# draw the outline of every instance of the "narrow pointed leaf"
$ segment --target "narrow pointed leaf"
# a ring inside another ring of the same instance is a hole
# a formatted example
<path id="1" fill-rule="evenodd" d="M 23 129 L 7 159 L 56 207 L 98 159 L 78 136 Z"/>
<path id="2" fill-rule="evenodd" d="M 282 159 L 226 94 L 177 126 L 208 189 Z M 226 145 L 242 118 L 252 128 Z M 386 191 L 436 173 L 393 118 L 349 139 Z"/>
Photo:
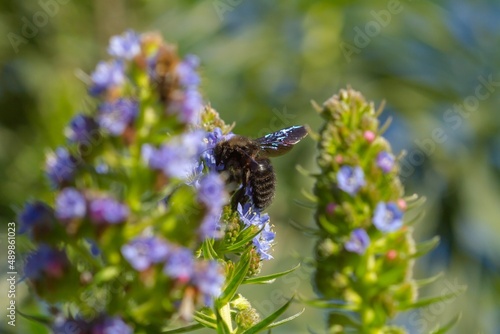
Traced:
<path id="1" fill-rule="evenodd" d="M 273 313 L 255 325 L 251 328 L 243 332 L 245 334 L 254 334 L 267 329 L 273 322 L 276 319 L 288 309 L 293 300 L 293 297 L 281 307 Z"/>
<path id="2" fill-rule="evenodd" d="M 225 251 L 233 251 L 245 246 L 245 245 L 253 240 L 253 238 L 257 236 L 264 228 L 263 226 L 262 228 L 254 232 L 251 231 L 251 229 L 246 229 L 240 234 L 241 238 L 241 240 L 239 240 L 234 243 L 223 249 Z"/>
<path id="3" fill-rule="evenodd" d="M 423 287 L 435 282 L 436 281 L 444 275 L 443 272 L 441 272 L 436 275 L 428 278 L 417 280 L 415 280 L 415 285 L 416 283 L 417 287 Z"/>
<path id="4" fill-rule="evenodd" d="M 406 305 L 401 305 L 399 308 L 402 310 L 407 310 L 411 309 L 424 307 L 434 303 L 441 302 L 452 299 L 456 298 L 456 297 L 461 294 L 466 290 L 462 288 L 461 288 L 454 291 L 453 292 L 440 296 L 438 296 L 426 298 L 419 300 L 414 303 Z"/>
<path id="5" fill-rule="evenodd" d="M 271 328 L 279 326 L 293 320 L 301 315 L 305 310 L 305 308 L 304 307 L 301 311 L 285 319 L 275 322 L 271 323 L 267 328 Z"/>
<path id="6" fill-rule="evenodd" d="M 304 189 L 301 189 L 301 192 L 303 196 L 311 202 L 313 203 L 317 203 L 318 202 L 318 198 L 313 194 L 309 192 Z"/>
<path id="7" fill-rule="evenodd" d="M 27 319 L 41 324 L 46 326 L 50 326 L 52 322 L 51 318 L 46 316 L 38 315 L 31 315 L 25 314 L 22 312 L 18 310 L 16 310 L 16 313 L 20 314 L 23 317 Z"/>
<path id="8" fill-rule="evenodd" d="M 201 312 L 197 311 L 195 313 L 193 318 L 199 323 L 205 327 L 216 329 L 217 328 L 217 324 L 216 319 L 212 318 L 212 317 Z"/>
<path id="9" fill-rule="evenodd" d="M 218 258 L 217 254 L 214 249 L 213 246 L 213 240 L 209 239 L 207 239 L 203 242 L 202 247 L 203 254 L 206 259 L 210 259 L 212 260 Z"/>
<path id="10" fill-rule="evenodd" d="M 281 272 L 268 275 L 264 276 L 248 278 L 243 281 L 243 284 L 268 284 L 274 282 L 275 279 L 279 277 L 283 276 L 294 271 L 300 267 L 300 263 L 294 267 L 288 270 Z"/>
<path id="11" fill-rule="evenodd" d="M 354 305 L 350 305 L 345 302 L 346 301 L 338 300 L 324 300 L 320 299 L 314 300 L 306 300 L 300 299 L 302 303 L 304 303 L 310 306 L 318 308 L 331 309 L 341 311 L 350 311 L 355 310 Z"/>
<path id="12" fill-rule="evenodd" d="M 414 225 L 420 221 L 425 217 L 426 213 L 426 211 L 425 210 L 421 210 L 420 212 L 409 220 L 405 221 L 405 225 L 409 226 L 413 226 Z"/>
<path id="13" fill-rule="evenodd" d="M 227 284 L 219 298 L 217 300 L 217 304 L 220 306 L 227 304 L 233 297 L 237 291 L 238 288 L 242 283 L 246 276 L 248 272 L 250 264 L 250 257 L 247 252 L 244 257 L 243 255 L 237 265 L 233 275 L 229 278 Z"/>
<path id="14" fill-rule="evenodd" d="M 449 330 L 456 325 L 461 318 L 462 314 L 460 313 L 449 322 L 445 325 L 437 329 L 432 331 L 431 334 L 442 334 L 446 333 Z"/>
<path id="15" fill-rule="evenodd" d="M 161 333 L 168 334 L 174 334 L 190 332 L 195 330 L 203 328 L 203 324 L 202 326 L 200 323 L 196 323 L 177 328 L 171 329 L 167 329 L 162 331 Z"/>
<path id="16" fill-rule="evenodd" d="M 425 242 L 419 243 L 416 247 L 416 251 L 415 253 L 410 256 L 415 258 L 422 256 L 426 254 L 432 250 L 439 244 L 440 238 L 436 236 L 431 239 Z"/>

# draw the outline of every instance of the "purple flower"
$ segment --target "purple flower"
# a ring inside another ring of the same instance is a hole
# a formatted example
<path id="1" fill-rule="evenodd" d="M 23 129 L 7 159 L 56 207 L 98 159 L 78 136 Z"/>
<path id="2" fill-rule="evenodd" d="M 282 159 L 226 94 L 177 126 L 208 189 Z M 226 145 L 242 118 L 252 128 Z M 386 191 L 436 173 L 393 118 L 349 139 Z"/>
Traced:
<path id="1" fill-rule="evenodd" d="M 133 268 L 139 271 L 142 271 L 148 268 L 153 264 L 165 261 L 170 251 L 170 248 L 166 242 L 159 238 L 155 237 L 137 237 L 121 248 L 121 252 L 124 257 L 130 264 Z"/>
<path id="2" fill-rule="evenodd" d="M 220 174 L 216 173 L 209 173 L 199 181 L 198 186 L 198 200 L 202 202 L 206 206 L 210 209 L 216 211 L 220 211 L 223 205 L 227 203 L 227 197 L 225 189 L 225 182 L 221 179 Z"/>
<path id="3" fill-rule="evenodd" d="M 194 268 L 194 258 L 191 250 L 186 248 L 177 248 L 170 253 L 163 270 L 166 275 L 184 282 L 191 280 L 193 274 Z"/>
<path id="4" fill-rule="evenodd" d="M 86 201 L 84 196 L 74 188 L 64 188 L 59 194 L 56 199 L 55 204 L 55 210 L 57 218 L 63 220 L 67 220 L 77 218 L 81 218 L 85 216 L 86 212 Z"/>
<path id="5" fill-rule="evenodd" d="M 376 206 L 373 218 L 373 222 L 377 229 L 383 232 L 390 232 L 394 231 L 398 229 L 402 226 L 403 222 L 403 213 L 398 207 L 396 203 L 392 202 L 385 203 L 380 201 Z"/>
<path id="6" fill-rule="evenodd" d="M 195 285 L 204 296 L 204 300 L 207 305 L 211 305 L 213 302 L 213 298 L 218 297 L 221 293 L 222 289 L 225 279 L 222 268 L 217 261 L 202 261 L 204 262 L 199 262 L 194 275 L 193 281 Z"/>
<path id="7" fill-rule="evenodd" d="M 36 202 L 26 203 L 24 208 L 19 214 L 18 218 L 21 225 L 18 233 L 24 233 L 29 232 L 36 238 L 37 234 L 47 233 L 51 230 L 54 224 L 54 213 L 53 209 L 46 204 L 40 201 L 34 201 Z"/>
<path id="8" fill-rule="evenodd" d="M 90 334 L 132 334 L 133 332 L 132 328 L 125 323 L 120 317 L 107 317 L 97 321 L 92 327 Z"/>
<path id="9" fill-rule="evenodd" d="M 47 156 L 46 161 L 45 169 L 47 177 L 50 181 L 51 185 L 55 187 L 60 186 L 65 182 L 71 182 L 75 176 L 76 168 L 77 163 L 75 158 L 71 155 L 67 149 L 62 147 L 58 147 L 56 151 L 52 153 Z"/>
<path id="10" fill-rule="evenodd" d="M 71 120 L 69 124 L 65 129 L 65 135 L 67 139 L 71 142 L 83 144 L 87 144 L 91 142 L 91 140 L 98 130 L 98 126 L 94 118 L 82 114 L 78 114 Z"/>
<path id="11" fill-rule="evenodd" d="M 200 115 L 202 110 L 204 106 L 201 94 L 197 90 L 193 88 L 189 88 L 181 94 L 178 98 L 171 102 L 171 106 L 167 110 L 168 113 L 177 115 L 180 122 L 187 124 L 198 124 L 200 120 Z"/>
<path id="12" fill-rule="evenodd" d="M 129 209 L 126 205 L 119 202 L 114 199 L 106 197 L 101 198 L 97 198 L 92 200 L 89 207 L 90 215 L 91 220 L 96 223 L 104 223 L 115 224 L 123 222 L 126 220 L 129 214 Z"/>
<path id="13" fill-rule="evenodd" d="M 137 102 L 129 99 L 121 98 L 112 102 L 105 102 L 100 105 L 97 117 L 97 121 L 99 125 L 113 136 L 118 136 L 122 134 L 128 126 L 133 123 L 139 111 L 139 107 Z"/>
<path id="14" fill-rule="evenodd" d="M 377 166 L 385 173 L 389 172 L 393 169 L 395 161 L 395 156 L 390 153 L 383 151 L 377 155 L 376 162 Z"/>
<path id="15" fill-rule="evenodd" d="M 142 158 L 146 161 L 150 168 L 155 169 L 162 170 L 166 176 L 187 180 L 193 172 L 199 165 L 199 157 L 205 146 L 203 139 L 206 134 L 202 131 L 194 131 L 175 138 L 166 144 L 162 145 L 158 150 L 146 144 L 142 149 Z"/>
<path id="16" fill-rule="evenodd" d="M 367 233 L 364 229 L 359 228 L 352 231 L 350 238 L 344 245 L 345 248 L 350 252 L 358 253 L 359 254 L 363 254 L 368 246 L 370 242 L 370 241 L 369 237 Z"/>
<path id="17" fill-rule="evenodd" d="M 179 82 L 183 87 L 187 88 L 191 87 L 192 88 L 196 88 L 200 82 L 200 78 L 196 70 L 197 70 L 200 62 L 198 57 L 194 55 L 187 55 L 183 61 L 179 63 L 176 69 L 179 78 Z"/>
<path id="18" fill-rule="evenodd" d="M 257 210 L 249 203 L 246 203 L 242 206 L 239 202 L 237 209 L 241 219 L 247 227 L 252 225 L 256 226 L 260 229 L 262 229 L 261 233 L 254 237 L 253 243 L 262 260 L 268 260 L 273 258 L 269 253 L 274 243 L 275 235 L 271 228 L 269 214 L 262 214 Z"/>
<path id="19" fill-rule="evenodd" d="M 272 250 L 275 238 L 275 233 L 271 229 L 270 223 L 266 222 L 263 229 L 260 234 L 253 238 L 253 243 L 259 255 L 262 260 L 269 260 L 274 257 L 268 253 Z M 265 218 L 266 216 L 269 221 L 269 216 L 265 214 Z"/>
<path id="20" fill-rule="evenodd" d="M 222 210 L 218 211 L 220 212 L 215 212 L 211 211 L 207 212 L 201 223 L 198 231 L 202 240 L 209 238 L 215 238 L 217 239 L 222 237 L 222 233 L 220 223 L 219 225 Z"/>
<path id="21" fill-rule="evenodd" d="M 139 54 L 141 50 L 140 39 L 138 34 L 131 30 L 129 30 L 121 35 L 111 37 L 110 42 L 108 49 L 108 53 L 112 56 L 128 60 L 132 59 Z"/>
<path id="22" fill-rule="evenodd" d="M 118 61 L 113 61 L 111 62 L 99 62 L 97 66 L 95 71 L 91 75 L 92 85 L 89 89 L 89 93 L 94 96 L 99 94 L 103 92 L 112 87 L 121 85 L 125 80 L 124 67 L 122 62 Z"/>
<path id="23" fill-rule="evenodd" d="M 364 174 L 363 170 L 360 167 L 342 166 L 337 174 L 338 187 L 352 196 L 356 194 L 360 188 L 365 185 Z"/>
<path id="24" fill-rule="evenodd" d="M 64 270 L 68 267 L 69 263 L 66 255 L 64 251 L 51 248 L 51 247 L 44 244 L 41 244 L 38 249 L 28 255 L 26 261 L 24 269 L 25 275 L 27 277 L 34 280 L 42 278 L 43 275 L 51 278 L 60 278 L 64 274 Z"/>
<path id="25" fill-rule="evenodd" d="M 68 319 L 61 316 L 57 316 L 52 326 L 52 330 L 53 334 L 87 334 L 91 325 L 82 319 L 77 318 L 77 319 L 70 318 Z"/>

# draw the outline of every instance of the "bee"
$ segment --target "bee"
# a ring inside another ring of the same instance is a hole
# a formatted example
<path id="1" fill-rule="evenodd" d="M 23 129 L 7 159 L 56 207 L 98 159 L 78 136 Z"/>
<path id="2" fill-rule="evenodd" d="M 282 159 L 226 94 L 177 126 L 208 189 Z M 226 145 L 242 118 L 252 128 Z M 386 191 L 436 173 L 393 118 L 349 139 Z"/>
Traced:
<path id="1" fill-rule="evenodd" d="M 219 171 L 226 173 L 228 184 L 232 190 L 233 197 L 232 202 L 233 208 L 239 203 L 244 203 L 250 200 L 257 209 L 262 210 L 271 204 L 274 197 L 276 184 L 276 178 L 275 173 L 269 158 L 279 156 L 284 154 L 291 150 L 297 143 L 307 135 L 307 129 L 303 126 L 292 126 L 256 139 L 252 139 L 242 136 L 235 135 L 226 140 L 217 143 L 214 149 L 214 155 L 216 164 Z"/>

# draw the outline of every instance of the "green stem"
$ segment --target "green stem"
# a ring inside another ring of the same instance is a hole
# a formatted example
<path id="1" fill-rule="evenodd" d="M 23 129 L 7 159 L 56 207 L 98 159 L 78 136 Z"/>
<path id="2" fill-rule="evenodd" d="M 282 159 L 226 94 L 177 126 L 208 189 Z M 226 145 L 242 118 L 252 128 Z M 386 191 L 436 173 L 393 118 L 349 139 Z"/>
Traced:
<path id="1" fill-rule="evenodd" d="M 231 333 L 233 332 L 231 316 L 230 303 L 226 303 L 225 305 L 221 307 L 219 311 L 222 318 Z"/>

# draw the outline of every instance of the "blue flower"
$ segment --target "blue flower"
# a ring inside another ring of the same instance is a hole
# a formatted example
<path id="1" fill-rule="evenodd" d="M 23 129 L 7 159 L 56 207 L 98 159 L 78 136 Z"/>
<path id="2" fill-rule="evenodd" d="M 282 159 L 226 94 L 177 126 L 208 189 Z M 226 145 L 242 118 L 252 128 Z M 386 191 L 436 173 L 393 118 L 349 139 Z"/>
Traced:
<path id="1" fill-rule="evenodd" d="M 193 254 L 191 250 L 186 248 L 176 248 L 170 253 L 168 258 L 163 269 L 164 273 L 170 277 L 177 279 L 183 282 L 188 282 L 192 278 L 194 270 L 194 259 Z"/>
<path id="2" fill-rule="evenodd" d="M 72 156 L 66 148 L 60 147 L 54 152 L 49 154 L 46 159 L 45 171 L 51 185 L 54 187 L 60 186 L 64 183 L 73 181 L 75 175 L 77 163 L 76 159 Z"/>
<path id="3" fill-rule="evenodd" d="M 205 177 L 201 178 L 198 183 L 198 200 L 203 203 L 206 207 L 217 212 L 227 203 L 227 195 L 225 189 L 225 183 L 221 178 L 220 174 L 216 173 L 208 173 Z"/>
<path id="4" fill-rule="evenodd" d="M 53 334 L 69 334 L 67 333 L 76 334 L 84 334 L 88 333 L 90 329 L 90 325 L 83 319 L 77 319 L 69 318 L 69 319 L 59 316 L 54 319 L 51 330 Z"/>
<path id="5" fill-rule="evenodd" d="M 201 240 L 208 238 L 217 238 L 215 239 L 221 238 L 223 234 L 221 228 L 220 223 L 221 211 L 218 212 L 208 211 L 202 221 L 198 230 Z"/>
<path id="6" fill-rule="evenodd" d="M 173 100 L 170 106 L 167 110 L 167 113 L 172 114 L 176 114 L 180 122 L 187 124 L 198 124 L 200 120 L 200 115 L 202 111 L 204 106 L 202 96 L 195 88 L 189 88 Z"/>
<path id="7" fill-rule="evenodd" d="M 403 222 L 403 213 L 398 207 L 396 203 L 392 202 L 385 203 L 380 201 L 376 206 L 373 218 L 373 222 L 377 229 L 383 232 L 390 232 L 394 231 L 398 229 L 402 226 Z"/>
<path id="8" fill-rule="evenodd" d="M 179 83 L 186 88 L 196 88 L 200 82 L 200 78 L 197 72 L 198 67 L 200 62 L 198 57 L 194 55 L 187 55 L 184 60 L 177 65 L 176 71 L 179 79 Z"/>
<path id="9" fill-rule="evenodd" d="M 84 196 L 74 188 L 64 188 L 59 194 L 56 199 L 55 204 L 55 210 L 57 218 L 62 220 L 66 220 L 85 217 L 86 211 L 86 201 Z"/>
<path id="10" fill-rule="evenodd" d="M 148 268 L 153 264 L 165 261 L 170 251 L 169 245 L 161 239 L 156 237 L 149 236 L 147 237 L 137 237 L 121 248 L 121 252 L 124 257 L 130 264 L 133 268 L 139 271 L 142 271 Z"/>
<path id="11" fill-rule="evenodd" d="M 268 260 L 273 258 L 269 253 L 274 243 L 275 235 L 271 228 L 269 214 L 262 214 L 249 203 L 242 205 L 238 203 L 237 211 L 239 212 L 240 218 L 247 227 L 252 225 L 263 230 L 258 235 L 253 238 L 253 243 L 262 260 Z"/>
<path id="12" fill-rule="evenodd" d="M 96 223 L 104 223 L 115 224 L 123 222 L 126 220 L 129 214 L 129 209 L 126 205 L 119 202 L 112 198 L 105 197 L 93 199 L 90 203 L 89 208 L 91 220 Z"/>
<path id="13" fill-rule="evenodd" d="M 65 136 L 70 142 L 82 144 L 86 144 L 91 143 L 91 141 L 98 133 L 98 126 L 94 118 L 82 114 L 78 114 L 71 120 L 69 124 L 65 129 Z"/>
<path id="14" fill-rule="evenodd" d="M 53 209 L 46 204 L 40 201 L 34 201 L 36 202 L 26 203 L 24 208 L 19 214 L 19 221 L 21 225 L 19 229 L 19 233 L 24 233 L 28 232 L 36 238 L 38 234 L 48 233 L 52 228 L 54 224 L 54 213 Z"/>
<path id="15" fill-rule="evenodd" d="M 91 333 L 94 334 L 132 334 L 133 332 L 132 328 L 125 323 L 120 317 L 106 317 L 103 319 L 99 319 L 96 323 L 92 325 Z"/>
<path id="16" fill-rule="evenodd" d="M 368 246 L 370 242 L 370 241 L 369 237 L 367 233 L 364 229 L 359 228 L 352 231 L 350 238 L 344 245 L 344 246 L 348 251 L 360 254 L 363 254 Z"/>
<path id="17" fill-rule="evenodd" d="M 395 161 L 395 156 L 390 153 L 383 151 L 377 155 L 376 162 L 377 166 L 385 173 L 389 172 L 393 169 Z"/>
<path id="18" fill-rule="evenodd" d="M 199 166 L 199 157 L 205 146 L 203 139 L 206 134 L 202 131 L 194 131 L 175 138 L 166 144 L 157 149 L 147 144 L 142 147 L 142 156 L 150 168 L 161 170 L 167 176 L 177 178 L 184 180 L 188 179 Z"/>
<path id="19" fill-rule="evenodd" d="M 99 94 L 105 91 L 110 88 L 121 85 L 125 80 L 124 66 L 122 62 L 118 61 L 113 61 L 111 62 L 99 62 L 97 66 L 95 71 L 91 75 L 92 85 L 89 89 L 89 93 L 94 96 Z"/>
<path id="20" fill-rule="evenodd" d="M 69 265 L 69 264 L 65 251 L 54 249 L 47 245 L 41 244 L 38 249 L 28 255 L 26 261 L 24 269 L 25 276 L 31 279 L 36 280 L 41 278 L 44 276 L 52 278 L 61 278 L 63 275 L 65 270 Z"/>
<path id="21" fill-rule="evenodd" d="M 139 107 L 137 102 L 129 99 L 121 98 L 112 102 L 105 102 L 100 105 L 97 117 L 97 121 L 100 126 L 112 135 L 117 136 L 122 135 L 126 128 L 133 123 L 139 111 Z"/>
<path id="22" fill-rule="evenodd" d="M 364 172 L 360 167 L 342 166 L 337 174 L 337 179 L 338 187 L 352 196 L 356 194 L 359 190 L 359 189 L 365 185 Z"/>
<path id="23" fill-rule="evenodd" d="M 199 262 L 194 275 L 193 282 L 195 285 L 203 295 L 205 304 L 210 305 L 213 303 L 213 298 L 218 297 L 221 293 L 222 289 L 225 279 L 222 268 L 217 261 L 202 261 L 204 262 Z"/>
<path id="24" fill-rule="evenodd" d="M 115 36 L 111 37 L 110 42 L 108 49 L 108 53 L 112 56 L 123 59 L 130 60 L 140 53 L 141 49 L 140 38 L 138 34 L 131 30 L 129 30 L 119 36 Z"/>

